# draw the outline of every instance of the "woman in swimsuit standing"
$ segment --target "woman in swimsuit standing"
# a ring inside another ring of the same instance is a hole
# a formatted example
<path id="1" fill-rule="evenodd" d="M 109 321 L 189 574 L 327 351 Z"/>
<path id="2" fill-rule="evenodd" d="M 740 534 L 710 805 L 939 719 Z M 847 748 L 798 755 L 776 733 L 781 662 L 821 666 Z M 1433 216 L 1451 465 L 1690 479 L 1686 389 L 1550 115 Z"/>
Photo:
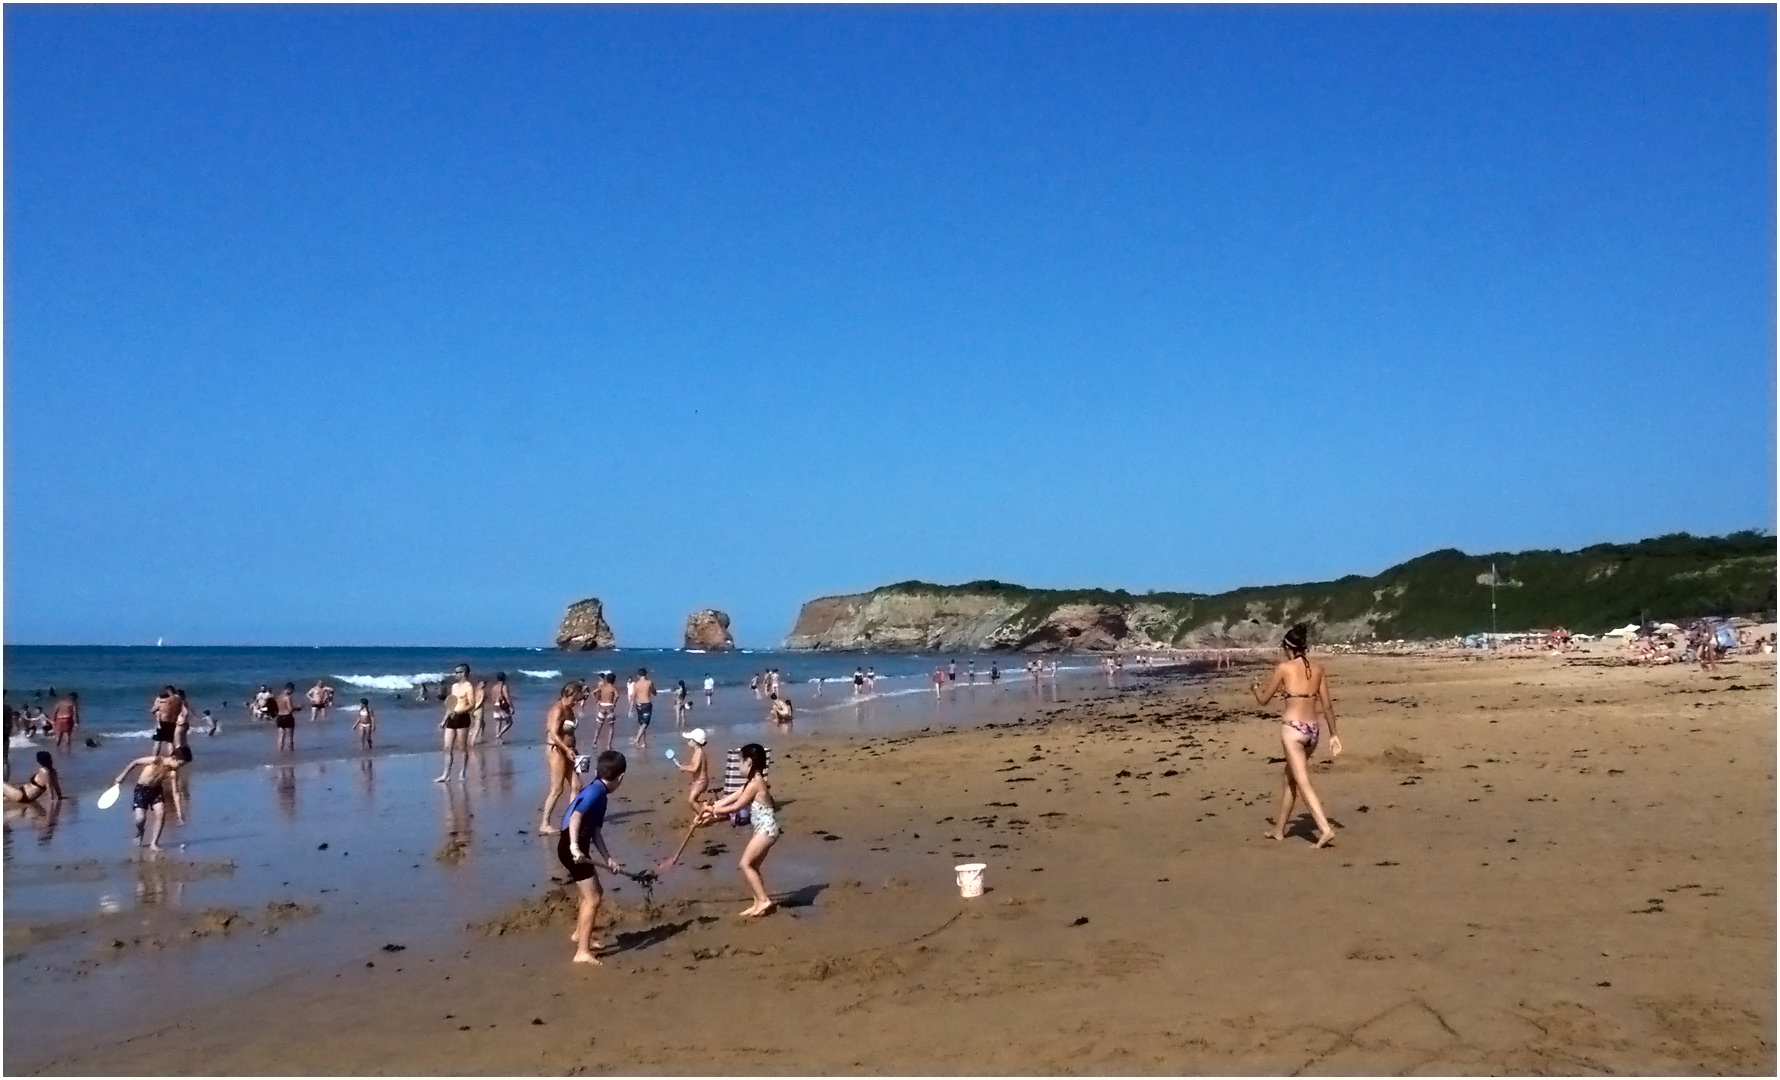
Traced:
<path id="1" fill-rule="evenodd" d="M 36 756 L 38 767 L 30 778 L 21 785 L 4 784 L 4 798 L 9 801 L 24 804 L 34 803 L 47 793 L 53 802 L 60 802 L 64 797 L 59 784 L 59 778 L 49 751 L 37 751 Z"/>
<path id="2" fill-rule="evenodd" d="M 549 793 L 542 807 L 538 833 L 545 835 L 555 834 L 561 831 L 551 821 L 553 809 L 568 786 L 576 765 L 577 749 L 575 734 L 575 708 L 585 697 L 584 683 L 572 679 L 561 688 L 559 699 L 549 707 L 545 718 L 546 738 L 545 750 L 550 778 Z"/>
<path id="3" fill-rule="evenodd" d="M 513 724 L 513 703 L 505 672 L 498 672 L 490 689 L 488 701 L 496 727 L 495 737 L 500 741 L 504 741 L 505 736 Z"/>
<path id="4" fill-rule="evenodd" d="M 178 709 L 174 720 L 171 743 L 171 756 L 178 760 L 188 763 L 192 761 L 192 753 L 189 740 L 192 719 L 188 696 L 182 688 L 177 688 Z"/>
<path id="5" fill-rule="evenodd" d="M 676 723 L 676 729 L 683 729 L 686 718 L 692 708 L 689 698 L 689 692 L 684 680 L 679 680 L 674 691 L 674 700 Z"/>
<path id="6" fill-rule="evenodd" d="M 744 918 L 766 915 L 776 907 L 768 895 L 760 870 L 762 863 L 783 830 L 776 818 L 776 806 L 765 778 L 766 760 L 765 749 L 758 743 L 749 743 L 740 749 L 739 754 L 746 767 L 746 779 L 739 790 L 702 810 L 698 817 L 703 824 L 715 820 L 716 815 L 730 813 L 748 806 L 753 833 L 740 859 L 740 870 L 754 897 L 754 903 L 739 914 Z"/>
<path id="7" fill-rule="evenodd" d="M 1251 690 L 1258 703 L 1264 705 L 1280 694 L 1287 698 L 1280 735 L 1287 761 L 1282 774 L 1277 810 L 1272 829 L 1265 834 L 1269 839 L 1281 840 L 1296 799 L 1302 797 L 1317 824 L 1316 848 L 1327 847 L 1335 834 L 1309 781 L 1308 763 L 1317 746 L 1321 732 L 1317 717 L 1319 709 L 1328 722 L 1330 754 L 1338 757 L 1343 747 L 1336 733 L 1336 722 L 1325 669 L 1308 660 L 1308 628 L 1300 622 L 1289 629 L 1281 644 L 1287 658 L 1277 665 L 1265 687 L 1251 681 Z"/>

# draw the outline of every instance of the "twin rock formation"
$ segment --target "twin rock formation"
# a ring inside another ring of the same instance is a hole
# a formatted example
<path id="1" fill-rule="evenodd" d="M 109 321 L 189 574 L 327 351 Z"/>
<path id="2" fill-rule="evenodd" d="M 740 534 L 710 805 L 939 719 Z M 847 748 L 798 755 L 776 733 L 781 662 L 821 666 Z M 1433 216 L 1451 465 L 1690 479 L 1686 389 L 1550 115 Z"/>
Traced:
<path id="1" fill-rule="evenodd" d="M 567 651 L 593 651 L 615 648 L 616 638 L 604 617 L 601 601 L 596 598 L 587 598 L 571 604 L 565 613 L 556 636 L 556 648 Z M 728 615 L 714 609 L 704 609 L 689 615 L 684 634 L 684 649 L 710 652 L 731 650 L 735 648 Z"/>

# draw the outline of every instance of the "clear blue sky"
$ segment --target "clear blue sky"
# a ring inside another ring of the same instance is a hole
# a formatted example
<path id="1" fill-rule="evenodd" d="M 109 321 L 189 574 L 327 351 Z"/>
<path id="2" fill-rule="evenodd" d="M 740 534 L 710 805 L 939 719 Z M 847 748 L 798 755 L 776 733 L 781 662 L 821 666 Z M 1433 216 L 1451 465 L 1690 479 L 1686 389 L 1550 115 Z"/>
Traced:
<path id="1" fill-rule="evenodd" d="M 545 644 L 567 601 L 600 595 L 624 645 L 672 644 L 692 608 L 726 608 L 745 646 L 776 643 L 804 598 L 906 579 L 1204 590 L 1368 573 L 1440 546 L 1487 552 L 1773 526 L 1775 515 L 1775 16 L 1772 7 L 1312 9 L 12 8 L 5 17 L 5 638 L 16 643 Z"/>

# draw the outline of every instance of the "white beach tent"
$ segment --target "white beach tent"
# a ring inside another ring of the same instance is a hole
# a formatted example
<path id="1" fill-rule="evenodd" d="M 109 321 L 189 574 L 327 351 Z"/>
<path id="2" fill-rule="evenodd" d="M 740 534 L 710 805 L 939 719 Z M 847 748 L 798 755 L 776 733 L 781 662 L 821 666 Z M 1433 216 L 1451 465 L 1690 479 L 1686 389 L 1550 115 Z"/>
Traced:
<path id="1" fill-rule="evenodd" d="M 1604 632 L 1601 636 L 1604 638 L 1629 638 L 1635 636 L 1639 628 L 1637 624 L 1629 624 L 1624 627 Z"/>

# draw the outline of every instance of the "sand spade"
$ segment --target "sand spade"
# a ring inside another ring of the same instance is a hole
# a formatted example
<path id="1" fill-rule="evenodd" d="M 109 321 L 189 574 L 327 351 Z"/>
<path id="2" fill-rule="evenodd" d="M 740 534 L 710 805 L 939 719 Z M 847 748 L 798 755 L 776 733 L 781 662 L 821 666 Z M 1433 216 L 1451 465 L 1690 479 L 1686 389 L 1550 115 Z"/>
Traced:
<path id="1" fill-rule="evenodd" d="M 97 808 L 101 810 L 109 809 L 117 802 L 121 794 L 121 783 L 115 783 L 99 796 L 97 800 Z"/>
<path id="2" fill-rule="evenodd" d="M 687 831 L 675 853 L 668 859 L 657 865 L 657 873 L 663 873 L 676 864 L 688 845 L 699 824 L 696 815 L 692 824 Z"/>

